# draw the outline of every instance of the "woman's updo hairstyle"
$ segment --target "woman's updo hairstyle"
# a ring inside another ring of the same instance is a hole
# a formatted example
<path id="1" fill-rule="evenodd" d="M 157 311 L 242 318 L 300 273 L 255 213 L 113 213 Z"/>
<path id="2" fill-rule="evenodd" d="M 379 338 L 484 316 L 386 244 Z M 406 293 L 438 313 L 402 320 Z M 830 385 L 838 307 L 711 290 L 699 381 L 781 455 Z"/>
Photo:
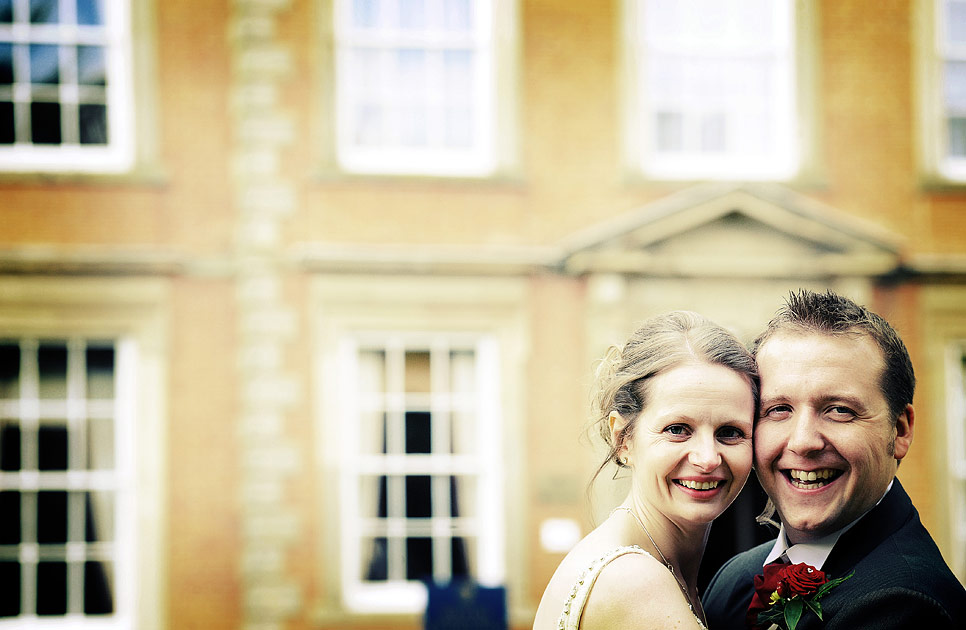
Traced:
<path id="1" fill-rule="evenodd" d="M 596 392 L 593 399 L 594 422 L 610 451 L 598 469 L 595 478 L 612 460 L 620 467 L 625 466 L 617 457 L 624 442 L 633 435 L 639 415 L 648 403 L 650 379 L 668 370 L 690 363 L 706 363 L 723 366 L 747 377 L 757 406 L 759 397 L 759 379 L 755 361 L 741 342 L 730 332 L 699 314 L 688 311 L 675 311 L 647 320 L 634 332 L 622 347 L 612 346 L 599 363 L 596 375 Z M 609 423 L 611 411 L 617 411 L 627 422 L 616 442 L 612 438 Z"/>

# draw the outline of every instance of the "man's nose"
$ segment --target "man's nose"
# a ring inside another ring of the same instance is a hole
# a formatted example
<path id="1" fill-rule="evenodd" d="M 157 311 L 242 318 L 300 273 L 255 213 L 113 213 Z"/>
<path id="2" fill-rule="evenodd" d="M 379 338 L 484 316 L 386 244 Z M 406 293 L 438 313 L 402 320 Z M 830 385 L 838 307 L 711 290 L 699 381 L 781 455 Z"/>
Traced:
<path id="1" fill-rule="evenodd" d="M 786 449 L 801 455 L 806 455 L 822 449 L 825 445 L 825 441 L 821 431 L 821 422 L 811 411 L 803 411 L 794 414 L 788 421 L 789 433 Z"/>

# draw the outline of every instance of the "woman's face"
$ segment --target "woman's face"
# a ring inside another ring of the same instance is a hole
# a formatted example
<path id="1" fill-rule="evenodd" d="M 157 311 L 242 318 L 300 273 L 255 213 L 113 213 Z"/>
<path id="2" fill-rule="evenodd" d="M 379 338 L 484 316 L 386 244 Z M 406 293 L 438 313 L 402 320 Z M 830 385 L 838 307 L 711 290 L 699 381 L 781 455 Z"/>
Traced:
<path id="1" fill-rule="evenodd" d="M 674 368 L 651 379 L 648 388 L 648 403 L 642 412 L 622 454 L 633 469 L 632 486 L 635 500 L 644 502 L 644 509 L 656 509 L 674 522 L 708 523 L 722 513 L 736 497 L 749 476 L 752 464 L 752 434 L 755 409 L 751 387 L 747 377 L 723 366 L 695 362 Z"/>

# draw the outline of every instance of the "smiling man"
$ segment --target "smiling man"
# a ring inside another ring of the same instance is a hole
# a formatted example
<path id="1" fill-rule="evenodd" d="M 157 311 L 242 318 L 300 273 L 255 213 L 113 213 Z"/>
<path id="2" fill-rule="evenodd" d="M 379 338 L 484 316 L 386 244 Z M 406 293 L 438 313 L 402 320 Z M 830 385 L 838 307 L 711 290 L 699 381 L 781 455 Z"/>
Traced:
<path id="1" fill-rule="evenodd" d="M 755 591 L 753 578 L 771 563 L 808 564 L 832 579 L 852 575 L 821 598 L 822 620 L 806 606 L 797 630 L 872 628 L 962 628 L 966 622 L 966 591 L 949 569 L 895 474 L 913 441 L 915 414 L 912 404 L 915 379 L 909 355 L 899 336 L 883 318 L 835 293 L 794 292 L 752 346 L 761 375 L 761 404 L 754 432 L 755 468 L 759 479 L 782 523 L 777 539 L 736 556 L 720 569 L 702 598 L 711 630 L 747 629 L 756 615 L 747 613 Z M 767 606 L 769 592 L 758 595 Z"/>

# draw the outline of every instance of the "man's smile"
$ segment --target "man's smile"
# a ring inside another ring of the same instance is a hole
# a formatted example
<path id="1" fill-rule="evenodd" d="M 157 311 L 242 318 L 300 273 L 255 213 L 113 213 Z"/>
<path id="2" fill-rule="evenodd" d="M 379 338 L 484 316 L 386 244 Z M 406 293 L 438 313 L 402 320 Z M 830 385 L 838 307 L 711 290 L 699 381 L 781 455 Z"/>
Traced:
<path id="1" fill-rule="evenodd" d="M 828 468 L 807 471 L 798 469 L 790 469 L 782 470 L 782 472 L 789 480 L 792 486 L 800 489 L 809 490 L 822 488 L 836 480 L 842 474 L 842 470 Z"/>

